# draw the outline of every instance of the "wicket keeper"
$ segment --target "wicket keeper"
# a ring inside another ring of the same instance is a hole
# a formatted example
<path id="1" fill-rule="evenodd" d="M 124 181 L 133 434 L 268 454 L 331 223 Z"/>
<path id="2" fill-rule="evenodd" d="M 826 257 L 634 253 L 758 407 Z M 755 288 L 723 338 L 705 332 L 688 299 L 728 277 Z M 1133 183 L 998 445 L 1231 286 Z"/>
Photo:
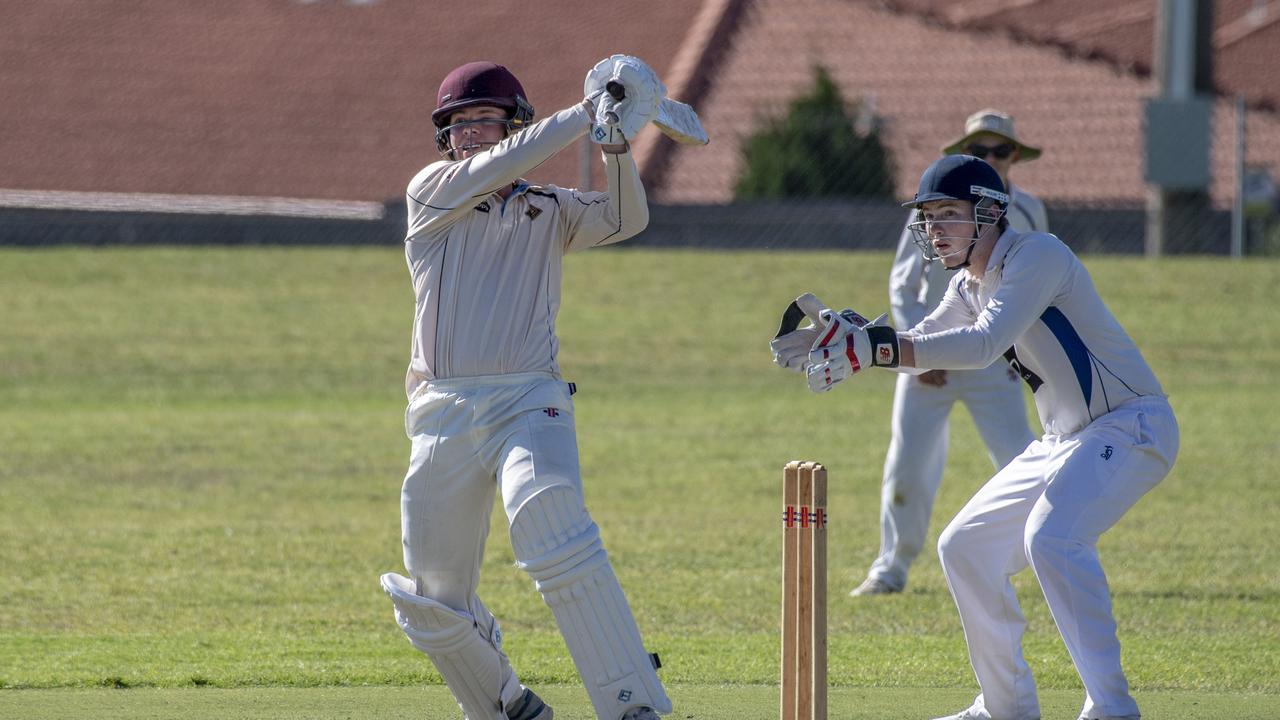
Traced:
<path id="1" fill-rule="evenodd" d="M 1131 338 L 1104 304 L 1083 264 L 1066 245 L 1050 233 L 1013 231 L 1005 215 L 1010 198 L 996 170 L 978 157 L 953 154 L 936 161 L 924 172 L 914 199 L 905 205 L 916 209 L 915 238 L 925 257 L 955 271 L 940 305 L 915 327 L 901 333 L 879 321 L 868 323 L 852 311 L 831 312 L 813 298 L 806 309 L 816 324 L 781 335 L 772 344 L 776 363 L 806 374 L 811 390 L 823 392 L 868 367 L 884 367 L 915 373 L 928 369 L 981 369 L 1003 355 L 1032 390 L 1045 434 L 998 472 L 965 505 L 940 536 L 938 548 L 944 574 L 959 611 L 980 693 L 971 706 L 942 720 L 1036 720 L 1041 717 L 1035 684 L 1020 645 L 1025 626 L 1010 577 L 1030 565 L 1085 689 L 1080 720 L 1135 720 L 1140 716 L 1123 671 L 1108 585 L 1097 551 L 1098 538 L 1170 472 L 1179 447 L 1179 430 L 1165 392 Z"/>

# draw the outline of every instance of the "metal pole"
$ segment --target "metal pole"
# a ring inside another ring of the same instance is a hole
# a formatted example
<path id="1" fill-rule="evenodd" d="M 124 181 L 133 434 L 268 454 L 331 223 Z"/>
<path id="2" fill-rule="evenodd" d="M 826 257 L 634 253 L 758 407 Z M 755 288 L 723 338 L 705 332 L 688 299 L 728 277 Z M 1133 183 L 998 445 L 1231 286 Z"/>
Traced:
<path id="1" fill-rule="evenodd" d="M 1185 104 L 1188 109 L 1196 107 L 1197 101 L 1208 102 L 1212 95 L 1212 0 L 1158 0 L 1153 51 L 1156 98 L 1164 104 Z M 1146 255 L 1153 256 L 1202 247 L 1204 220 L 1210 209 L 1207 181 L 1203 187 L 1169 183 L 1166 179 L 1155 178 L 1148 188 L 1146 205 L 1147 213 L 1144 246 Z M 1188 161 L 1194 157 L 1207 157 L 1209 137 L 1188 138 L 1179 150 Z M 1166 130 L 1172 121 L 1166 114 L 1156 118 Z M 1156 148 L 1161 153 L 1173 152 L 1168 147 Z M 1148 126 L 1148 138 L 1155 131 Z"/>
<path id="2" fill-rule="evenodd" d="M 1243 95 L 1237 95 L 1235 101 L 1235 188 L 1232 215 L 1232 226 L 1230 252 L 1231 258 L 1239 258 L 1243 257 L 1244 233 L 1244 197 L 1246 138 L 1246 113 Z"/>
<path id="3" fill-rule="evenodd" d="M 1184 100 L 1190 99 L 1195 91 L 1195 37 L 1197 30 L 1195 8 L 1193 3 L 1182 0 L 1165 0 L 1162 7 L 1168 14 L 1168 23 L 1165 28 L 1166 34 L 1162 51 L 1164 55 L 1165 71 L 1159 79 L 1163 96 L 1171 99 Z"/>

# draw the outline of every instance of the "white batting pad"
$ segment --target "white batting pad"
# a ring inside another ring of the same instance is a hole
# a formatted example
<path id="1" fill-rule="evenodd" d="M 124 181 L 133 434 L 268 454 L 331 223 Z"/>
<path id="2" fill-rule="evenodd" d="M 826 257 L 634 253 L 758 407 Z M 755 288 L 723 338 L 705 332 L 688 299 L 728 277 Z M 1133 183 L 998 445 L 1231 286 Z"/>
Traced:
<path id="1" fill-rule="evenodd" d="M 481 617 L 457 611 L 436 601 L 417 595 L 414 581 L 392 572 L 381 576 L 381 586 L 393 602 L 397 622 L 415 648 L 428 655 L 448 686 L 468 720 L 508 720 L 502 708 L 521 694 L 522 690 L 501 647 L 501 633 L 496 621 L 477 598 L 473 598 L 473 608 Z"/>
<path id="2" fill-rule="evenodd" d="M 620 719 L 628 709 L 646 706 L 667 714 L 673 708 L 656 674 L 651 658 L 644 648 L 632 614 L 600 540 L 598 528 L 585 511 L 581 495 L 571 487 L 555 486 L 539 492 L 523 504 L 511 522 L 512 543 L 519 566 L 530 574 L 553 613 L 598 717 L 607 720 Z"/>

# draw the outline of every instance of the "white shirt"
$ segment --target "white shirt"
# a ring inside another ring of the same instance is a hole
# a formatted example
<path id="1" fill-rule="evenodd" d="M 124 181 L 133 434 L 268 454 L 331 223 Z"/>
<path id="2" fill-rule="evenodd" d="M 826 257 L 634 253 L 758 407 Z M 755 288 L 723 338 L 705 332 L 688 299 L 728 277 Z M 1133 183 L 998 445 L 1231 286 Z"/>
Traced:
<path id="1" fill-rule="evenodd" d="M 567 252 L 621 241 L 642 231 L 648 224 L 648 206 L 635 164 L 629 154 L 604 154 L 609 192 L 585 192 L 553 186 L 531 186 L 518 178 L 586 133 L 592 118 L 582 105 L 572 106 L 507 138 L 485 152 L 460 161 L 440 161 L 425 167 L 410 182 L 407 189 L 408 223 L 406 257 L 416 298 L 410 362 L 406 377 L 406 391 L 411 398 L 422 385 L 435 379 L 543 372 L 559 377 L 555 323 L 561 299 L 561 258 Z M 504 202 L 495 190 L 514 185 L 515 192 Z"/>
<path id="2" fill-rule="evenodd" d="M 1052 234 L 1006 230 L 997 240 L 983 278 L 977 279 L 967 269 L 959 271 L 949 284 L 940 306 L 905 335 L 912 337 L 917 368 L 962 369 L 986 367 L 1012 345 L 1022 367 L 1043 381 L 1033 394 L 1046 435 L 1062 435 L 1078 431 L 1103 414 L 1136 397 L 1166 395 L 1138 349 L 1099 296 L 1086 269 L 1068 247 Z"/>
<path id="3" fill-rule="evenodd" d="M 889 280 L 890 306 L 894 326 L 900 328 L 912 328 L 940 303 L 952 274 L 941 262 L 925 260 L 918 246 L 914 243 L 909 224 L 916 214 L 912 211 L 900 237 Z M 1011 227 L 1020 231 L 1049 232 L 1045 206 L 1039 199 L 1010 183 L 1011 201 L 1006 216 Z"/>

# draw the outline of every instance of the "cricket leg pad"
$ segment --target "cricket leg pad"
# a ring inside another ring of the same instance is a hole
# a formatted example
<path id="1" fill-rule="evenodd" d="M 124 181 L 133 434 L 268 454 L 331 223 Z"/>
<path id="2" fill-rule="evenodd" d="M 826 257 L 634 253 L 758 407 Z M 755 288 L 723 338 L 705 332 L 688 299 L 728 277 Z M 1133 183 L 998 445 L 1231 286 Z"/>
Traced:
<path id="1" fill-rule="evenodd" d="M 428 656 L 442 676 L 468 720 L 508 720 L 503 707 L 520 696 L 523 691 L 501 647 L 502 639 L 501 631 L 491 613 L 473 596 L 471 613 L 455 610 L 435 600 L 417 595 L 415 581 L 394 573 L 386 573 L 381 578 L 382 588 L 392 600 L 397 622 L 414 647 Z"/>
<path id="2" fill-rule="evenodd" d="M 571 487 L 557 485 L 544 489 L 526 500 L 511 520 L 511 536 L 518 565 L 531 576 L 554 616 L 598 717 L 607 720 L 621 719 L 628 710 L 645 707 L 668 714 L 673 708 L 655 671 L 656 660 L 644 649 L 634 617 L 602 545 L 598 528 L 586 512 L 580 493 Z"/>

